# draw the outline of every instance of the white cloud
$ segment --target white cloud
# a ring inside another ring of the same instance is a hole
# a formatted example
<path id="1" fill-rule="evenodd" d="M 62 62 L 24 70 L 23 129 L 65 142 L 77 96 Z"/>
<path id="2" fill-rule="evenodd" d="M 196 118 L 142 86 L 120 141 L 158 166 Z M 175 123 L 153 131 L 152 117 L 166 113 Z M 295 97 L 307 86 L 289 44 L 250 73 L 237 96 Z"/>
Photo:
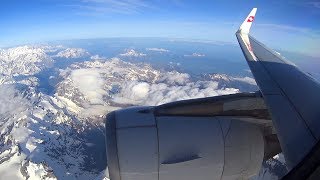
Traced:
<path id="1" fill-rule="evenodd" d="M 148 95 L 150 90 L 150 86 L 149 84 L 145 82 L 129 81 L 122 85 L 121 87 L 121 92 L 119 92 L 123 95 L 116 95 L 116 99 L 115 97 L 114 101 L 121 104 L 125 104 L 129 103 L 130 104 L 135 104 L 139 101 L 143 100 L 143 99 L 147 98 Z M 118 101 L 116 100 L 118 96 L 122 96 Z M 122 98 L 128 100 L 121 100 Z"/>
<path id="2" fill-rule="evenodd" d="M 80 0 L 76 3 L 75 3 L 67 5 L 68 6 L 73 7 L 79 15 L 97 16 L 101 16 L 111 14 L 123 14 L 128 15 L 142 13 L 146 11 L 147 10 L 159 10 L 161 5 L 163 5 L 163 1 L 133 0 Z M 179 7 L 183 7 L 184 5 L 181 0 L 169 0 L 165 2 L 165 4 L 170 6 L 171 5 L 176 8 Z"/>
<path id="3" fill-rule="evenodd" d="M 105 111 L 110 111 L 110 109 L 122 107 L 128 105 L 157 105 L 179 100 L 206 97 L 228 94 L 237 93 L 241 91 L 234 87 L 243 88 L 243 84 L 255 84 L 254 79 L 247 77 L 232 77 L 225 75 L 214 75 L 210 78 L 194 79 L 188 74 L 175 71 L 160 71 L 153 68 L 151 66 L 139 64 L 139 65 L 122 61 L 119 59 L 115 58 L 108 61 L 90 61 L 75 65 L 73 69 L 68 69 L 64 76 L 65 80 L 59 85 L 65 89 L 70 89 L 70 93 L 64 90 L 59 94 L 75 104 L 75 109 L 80 108 L 79 112 L 86 117 L 90 117 L 90 115 L 103 115 Z M 74 88 L 78 89 L 79 93 L 75 92 Z M 70 85 L 69 79 L 73 80 Z M 57 87 L 59 92 L 61 88 Z"/>
<path id="4" fill-rule="evenodd" d="M 86 15 L 101 15 L 113 13 L 124 14 L 133 14 L 141 12 L 143 9 L 150 8 L 152 7 L 150 3 L 146 1 L 142 0 L 81 0 L 80 4 L 73 5 L 69 5 L 79 10 L 77 14 Z"/>
<path id="5" fill-rule="evenodd" d="M 95 56 L 91 56 L 90 59 L 95 60 L 107 59 L 105 57 L 97 55 L 93 55 Z"/>
<path id="6" fill-rule="evenodd" d="M 219 81 L 192 81 L 190 75 L 185 73 L 181 73 L 174 71 L 172 72 L 165 72 L 161 74 L 156 81 L 150 82 L 142 82 L 134 80 L 132 81 L 127 81 L 121 85 L 121 89 L 119 93 L 114 96 L 113 101 L 122 104 L 149 105 L 157 105 L 179 100 L 204 97 L 215 96 L 225 94 L 230 94 L 239 92 L 239 90 L 234 88 L 219 88 Z"/>
<path id="7" fill-rule="evenodd" d="M 166 84 L 173 85 L 183 85 L 191 81 L 190 79 L 190 75 L 185 73 L 181 73 L 174 71 L 170 72 L 167 72 L 166 75 L 162 76 L 161 76 L 157 82 L 159 83 L 161 82 L 165 82 Z"/>
<path id="8" fill-rule="evenodd" d="M 131 88 L 130 88 L 132 92 L 132 95 L 137 98 L 139 99 L 144 98 L 148 95 L 148 93 L 150 90 L 150 85 L 147 83 L 143 82 L 135 85 Z"/>
<path id="9" fill-rule="evenodd" d="M 133 49 L 129 49 L 124 53 L 120 54 L 120 56 L 129 57 L 141 57 L 146 56 L 146 54 L 138 52 Z"/>
<path id="10" fill-rule="evenodd" d="M 183 55 L 186 57 L 205 57 L 205 55 L 203 54 L 197 53 L 193 53 L 190 55 Z"/>
<path id="11" fill-rule="evenodd" d="M 161 48 L 146 48 L 147 51 L 153 51 L 162 53 L 165 52 L 169 52 L 169 50 Z"/>
<path id="12" fill-rule="evenodd" d="M 99 72 L 99 69 L 92 68 L 90 69 L 79 69 L 72 71 L 71 77 L 74 84 L 84 96 L 91 104 L 103 104 L 103 98 L 106 94 L 106 92 L 103 88 L 105 82 L 103 80 Z"/>
<path id="13" fill-rule="evenodd" d="M 159 76 L 159 72 L 146 65 L 137 66 L 120 60 L 117 57 L 106 61 L 87 61 L 82 63 L 78 63 L 63 71 L 59 75 L 65 79 L 57 86 L 56 97 L 63 102 L 69 111 L 76 114 L 80 114 L 81 118 L 85 118 L 95 116 L 105 115 L 107 112 L 120 107 L 117 105 L 110 105 L 110 98 L 116 93 L 118 93 L 118 87 L 122 86 L 126 81 L 136 80 L 148 82 L 151 82 Z M 143 84 L 134 88 L 134 96 L 143 97 L 145 87 Z"/>
<path id="14" fill-rule="evenodd" d="M 189 82 L 182 86 L 178 85 L 170 85 L 163 83 L 153 83 L 147 84 L 144 82 L 132 81 L 127 82 L 121 87 L 122 89 L 119 94 L 114 97 L 113 101 L 122 104 L 148 105 L 157 105 L 179 100 L 205 97 L 221 95 L 226 94 L 238 93 L 239 91 L 238 89 L 230 88 L 226 88 L 218 89 L 218 82 L 209 81 L 205 81 Z M 136 90 L 141 90 L 143 95 L 137 94 Z"/>
<path id="15" fill-rule="evenodd" d="M 26 100 L 21 96 L 17 90 L 16 91 L 12 85 L 0 85 L 0 117 L 3 118 L 7 118 L 14 114 L 17 114 L 25 110 L 26 109 L 28 104 Z"/>

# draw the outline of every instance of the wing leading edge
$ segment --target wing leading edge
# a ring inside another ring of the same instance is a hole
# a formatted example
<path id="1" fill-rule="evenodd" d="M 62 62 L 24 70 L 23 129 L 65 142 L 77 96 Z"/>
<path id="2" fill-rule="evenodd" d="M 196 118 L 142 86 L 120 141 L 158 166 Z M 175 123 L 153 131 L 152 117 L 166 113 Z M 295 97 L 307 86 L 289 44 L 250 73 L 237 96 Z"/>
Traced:
<path id="1" fill-rule="evenodd" d="M 320 84 L 315 79 L 303 72 L 292 63 L 287 61 L 277 53 L 264 45 L 248 34 L 255 15 L 257 8 L 254 8 L 236 33 L 237 39 L 249 66 L 271 113 L 273 122 L 289 169 L 291 169 L 298 165 L 314 147 L 318 141 L 320 136 Z"/>

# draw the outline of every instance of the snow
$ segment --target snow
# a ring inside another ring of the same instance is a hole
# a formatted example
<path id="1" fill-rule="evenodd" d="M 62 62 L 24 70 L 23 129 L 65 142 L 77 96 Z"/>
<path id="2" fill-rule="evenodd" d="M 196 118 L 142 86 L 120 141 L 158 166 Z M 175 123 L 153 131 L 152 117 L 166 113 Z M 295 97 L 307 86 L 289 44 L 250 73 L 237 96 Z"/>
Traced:
<path id="1" fill-rule="evenodd" d="M 101 172 L 94 180 L 110 180 L 109 177 L 108 167 L 106 170 Z"/>
<path id="2" fill-rule="evenodd" d="M 133 49 L 129 49 L 124 53 L 120 54 L 120 56 L 129 57 L 141 57 L 146 56 L 146 54 L 138 52 Z"/>
<path id="3" fill-rule="evenodd" d="M 56 56 L 53 57 L 56 57 L 72 59 L 77 58 L 81 58 L 90 56 L 90 53 L 85 50 L 86 49 L 78 48 L 68 48 L 64 50 L 59 52 Z"/>
<path id="4" fill-rule="evenodd" d="M 59 96 L 57 95 L 56 97 L 58 101 L 59 99 L 60 103 L 62 103 L 64 107 L 65 107 L 70 111 L 76 113 L 78 113 L 83 109 L 75 104 L 75 103 L 68 99 L 64 97 Z"/>
<path id="5" fill-rule="evenodd" d="M 45 52 L 42 48 L 38 48 L 30 46 L 19 46 L 21 47 L 17 47 L 8 49 L 4 49 L 0 50 L 0 71 L 2 74 L 9 75 L 33 75 L 39 72 L 45 68 L 51 65 L 53 61 Z"/>
<path id="6" fill-rule="evenodd" d="M 10 157 L 10 160 L 0 163 L 0 175 L 1 179 L 5 179 L 12 180 L 10 179 L 19 180 L 23 180 L 25 179 L 20 172 L 20 169 L 21 163 L 25 157 L 24 155 L 18 155 L 17 153 Z M 16 152 L 17 150 L 18 146 L 17 148 L 16 146 Z M 1 155 L 2 157 L 2 154 Z"/>
<path id="7" fill-rule="evenodd" d="M 251 180 L 276 180 L 280 179 L 285 175 L 287 174 L 287 169 L 285 164 L 284 157 L 282 153 L 281 153 L 264 162 L 260 171 L 255 177 L 251 178 Z"/>
<path id="8" fill-rule="evenodd" d="M 27 168 L 28 173 L 29 177 L 29 180 L 44 180 L 42 179 L 51 180 L 57 180 L 55 179 L 57 178 L 53 177 L 48 176 L 48 174 L 46 168 L 42 165 L 44 164 L 36 164 L 32 162 L 29 162 Z"/>

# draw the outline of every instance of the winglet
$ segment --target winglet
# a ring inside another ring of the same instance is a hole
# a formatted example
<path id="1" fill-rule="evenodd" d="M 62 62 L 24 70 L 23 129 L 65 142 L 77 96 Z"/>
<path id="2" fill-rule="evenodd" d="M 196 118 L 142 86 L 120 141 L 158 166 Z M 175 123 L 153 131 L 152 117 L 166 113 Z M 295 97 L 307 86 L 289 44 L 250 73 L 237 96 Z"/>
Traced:
<path id="1" fill-rule="evenodd" d="M 258 8 L 253 8 L 249 15 L 247 17 L 242 24 L 237 32 L 239 32 L 243 34 L 249 34 L 249 33 L 252 23 L 254 20 L 257 9 Z"/>

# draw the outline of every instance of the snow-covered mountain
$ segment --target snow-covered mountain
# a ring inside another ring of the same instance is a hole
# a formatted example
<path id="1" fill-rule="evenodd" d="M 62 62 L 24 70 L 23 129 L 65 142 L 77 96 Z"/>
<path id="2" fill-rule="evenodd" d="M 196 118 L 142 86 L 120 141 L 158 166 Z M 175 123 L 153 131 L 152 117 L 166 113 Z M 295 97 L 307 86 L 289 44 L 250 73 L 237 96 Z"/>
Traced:
<path id="1" fill-rule="evenodd" d="M 66 58 L 77 58 L 86 57 L 90 56 L 90 53 L 85 50 L 86 49 L 78 48 L 69 48 L 65 49 L 59 52 L 55 57 Z"/>
<path id="2" fill-rule="evenodd" d="M 2 96 L 1 103 L 1 113 L 2 117 L 1 128 L 1 144 L 2 144 L 0 157 L 1 161 L 0 166 L 1 178 L 18 179 L 25 179 L 29 177 L 42 179 L 41 178 L 80 179 L 94 178 L 102 169 L 95 169 L 96 160 L 102 157 L 96 157 L 91 150 L 95 145 L 87 139 L 86 135 L 92 131 L 100 131 L 92 124 L 88 124 L 80 122 L 72 115 L 67 113 L 64 109 L 64 105 L 54 98 L 40 93 L 32 92 L 28 95 L 23 96 L 15 96 L 18 92 L 12 88 L 5 88 L 5 86 L 1 86 L 0 92 Z M 7 104 L 11 107 L 8 109 Z"/>
<path id="3" fill-rule="evenodd" d="M 104 121 L 106 113 L 116 109 L 133 105 L 156 105 L 178 100 L 235 93 L 255 87 L 253 78 L 248 77 L 233 77 L 223 74 L 206 74 L 195 78 L 189 74 L 176 71 L 166 71 L 157 69 L 148 64 L 142 63 L 130 63 L 117 58 L 106 59 L 99 56 L 91 59 L 86 50 L 74 50 L 61 46 L 39 46 L 25 46 L 1 50 L 0 61 L 3 65 L 0 70 L 0 179 L 106 179 L 105 174 L 106 163 L 104 137 Z M 43 80 L 38 78 L 37 74 L 50 68 L 56 59 L 70 61 L 70 58 L 87 58 L 87 61 L 75 63 L 66 68 L 58 70 L 57 84 L 54 85 L 54 94 L 48 94 L 42 93 L 39 88 Z M 269 177 L 279 177 L 272 168 L 276 166 L 286 167 L 276 159 L 266 162 L 258 178 Z"/>
<path id="4" fill-rule="evenodd" d="M 69 114 L 64 104 L 53 96 L 47 95 L 38 91 L 39 79 L 33 76 L 48 67 L 40 63 L 50 60 L 53 63 L 53 59 L 49 55 L 45 53 L 47 47 L 42 49 L 38 47 L 26 46 L 2 50 L 1 59 L 3 63 L 7 63 L 7 68 L 0 77 L 0 114 L 1 118 L 0 125 L 0 179 L 8 178 L 9 179 L 80 179 L 95 178 L 99 173 L 105 169 L 105 163 L 104 145 L 100 145 L 102 152 L 95 147 L 104 142 L 104 138 L 102 126 L 79 121 L 74 114 Z M 100 137 L 99 140 L 92 141 L 90 136 Z"/>
<path id="5" fill-rule="evenodd" d="M 30 46 L 23 46 L 19 47 L 7 49 L 4 49 L 0 50 L 0 70 L 1 74 L 7 75 L 11 75 L 15 76 L 22 75 L 28 76 L 29 75 L 34 75 L 38 73 L 45 68 L 51 65 L 52 65 L 52 59 L 45 53 L 44 49 Z"/>
<path id="6" fill-rule="evenodd" d="M 238 88 L 241 92 L 257 91 L 258 89 L 255 79 L 251 77 L 246 76 L 244 77 L 235 77 L 224 74 L 218 74 L 215 73 L 211 74 L 203 74 L 202 77 L 207 80 L 212 81 L 217 81 L 219 82 L 219 86 L 220 88 L 227 87 L 234 87 Z"/>
<path id="7" fill-rule="evenodd" d="M 139 52 L 135 51 L 137 50 L 131 49 L 127 49 L 124 53 L 120 54 L 120 56 L 127 57 L 142 57 L 146 56 L 146 54 Z"/>

